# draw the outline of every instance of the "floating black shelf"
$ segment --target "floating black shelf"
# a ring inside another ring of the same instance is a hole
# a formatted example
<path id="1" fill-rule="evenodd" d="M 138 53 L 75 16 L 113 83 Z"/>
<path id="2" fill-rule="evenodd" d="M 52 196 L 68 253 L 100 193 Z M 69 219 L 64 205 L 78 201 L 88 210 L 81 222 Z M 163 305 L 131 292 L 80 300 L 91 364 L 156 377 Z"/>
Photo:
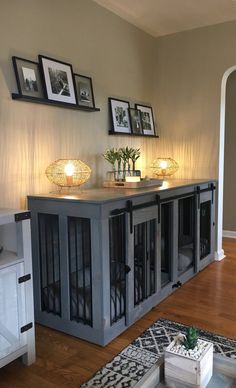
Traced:
<path id="1" fill-rule="evenodd" d="M 143 134 L 127 133 L 122 133 L 110 131 L 109 130 L 108 134 L 111 135 L 119 136 L 117 135 L 126 136 L 138 137 L 153 138 L 159 138 L 159 136 L 157 135 L 147 135 Z"/>
<path id="2" fill-rule="evenodd" d="M 98 108 L 93 108 L 81 106 L 64 102 L 48 100 L 49 99 L 35 97 L 20 95 L 22 94 L 12 93 L 12 99 L 15 100 L 19 100 L 27 102 L 37 103 L 42 104 L 55 106 L 65 108 L 90 112 L 96 112 L 101 110 Z"/>

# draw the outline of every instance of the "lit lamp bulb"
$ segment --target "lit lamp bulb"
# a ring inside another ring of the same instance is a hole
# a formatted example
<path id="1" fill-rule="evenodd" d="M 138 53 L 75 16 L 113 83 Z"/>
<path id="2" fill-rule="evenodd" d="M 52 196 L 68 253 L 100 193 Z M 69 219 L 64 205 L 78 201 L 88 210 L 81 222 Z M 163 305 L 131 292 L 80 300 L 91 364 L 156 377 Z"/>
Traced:
<path id="1" fill-rule="evenodd" d="M 73 175 L 75 171 L 75 168 L 73 164 L 71 163 L 67 163 L 64 168 L 64 172 L 66 176 L 66 179 L 68 186 L 72 186 L 73 184 Z"/>
<path id="2" fill-rule="evenodd" d="M 162 171 L 163 179 L 166 174 L 167 165 L 167 161 L 165 160 L 161 160 L 160 162 L 160 166 L 162 170 Z"/>

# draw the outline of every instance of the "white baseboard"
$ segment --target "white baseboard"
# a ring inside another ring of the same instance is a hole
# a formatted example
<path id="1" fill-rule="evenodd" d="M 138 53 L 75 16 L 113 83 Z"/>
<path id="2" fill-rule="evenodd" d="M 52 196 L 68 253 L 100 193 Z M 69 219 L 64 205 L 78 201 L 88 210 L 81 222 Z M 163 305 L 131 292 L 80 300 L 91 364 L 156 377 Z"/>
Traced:
<path id="1" fill-rule="evenodd" d="M 233 231 L 223 230 L 223 237 L 234 238 L 236 238 L 236 231 Z"/>
<path id="2" fill-rule="evenodd" d="M 226 257 L 224 253 L 224 250 L 222 249 L 219 251 L 215 251 L 215 259 L 216 261 L 220 261 Z"/>

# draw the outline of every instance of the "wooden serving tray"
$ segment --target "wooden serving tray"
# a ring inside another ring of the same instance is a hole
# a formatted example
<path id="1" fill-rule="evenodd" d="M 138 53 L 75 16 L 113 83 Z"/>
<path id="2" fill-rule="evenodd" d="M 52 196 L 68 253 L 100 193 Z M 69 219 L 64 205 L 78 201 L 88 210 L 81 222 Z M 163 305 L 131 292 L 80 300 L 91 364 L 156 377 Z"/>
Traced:
<path id="1" fill-rule="evenodd" d="M 103 183 L 103 187 L 110 188 L 120 188 L 129 189 L 134 188 L 132 189 L 142 188 L 146 188 L 156 186 L 160 186 L 163 184 L 163 180 L 155 179 L 150 179 L 148 180 L 142 180 L 139 182 L 111 181 L 104 181 Z"/>

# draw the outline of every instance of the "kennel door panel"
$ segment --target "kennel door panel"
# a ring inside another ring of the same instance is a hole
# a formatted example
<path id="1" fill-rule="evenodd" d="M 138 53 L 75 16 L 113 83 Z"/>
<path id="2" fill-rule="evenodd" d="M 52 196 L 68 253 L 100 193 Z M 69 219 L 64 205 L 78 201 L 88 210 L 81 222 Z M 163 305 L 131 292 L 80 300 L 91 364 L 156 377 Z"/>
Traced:
<path id="1" fill-rule="evenodd" d="M 129 276 L 128 291 L 129 299 L 127 302 L 127 314 L 129 322 L 132 322 L 133 318 L 137 318 L 139 311 L 143 313 L 143 309 L 142 304 L 148 306 L 148 300 L 157 293 L 158 285 L 158 278 L 157 274 L 158 262 L 158 207 L 153 205 L 152 207 L 139 209 L 133 212 L 133 227 L 131 232 L 130 227 L 130 215 L 128 218 L 128 223 L 129 227 L 128 231 L 129 239 L 129 245 L 128 262 L 131 270 Z"/>
<path id="2" fill-rule="evenodd" d="M 118 321 L 125 317 L 126 307 L 126 296 L 127 292 L 126 285 L 126 275 L 128 275 L 126 257 L 127 246 L 126 223 L 126 216 L 123 212 L 123 214 L 115 216 L 109 218 L 109 246 L 110 268 L 110 324 L 112 325 Z"/>
<path id="3" fill-rule="evenodd" d="M 214 199 L 215 193 L 211 191 L 200 194 L 200 198 L 198 212 L 198 242 L 197 240 L 198 248 L 198 264 L 199 270 L 203 269 L 207 265 L 214 259 L 215 241 L 215 208 Z"/>
<path id="4" fill-rule="evenodd" d="M 173 258 L 174 256 L 173 245 L 174 213 L 174 204 L 171 200 L 171 202 L 166 202 L 161 205 L 161 288 L 163 288 L 173 281 Z"/>
<path id="5" fill-rule="evenodd" d="M 180 276 L 187 272 L 189 269 L 194 268 L 195 270 L 196 258 L 196 200 L 195 196 L 191 196 L 187 197 L 178 199 L 178 276 Z"/>

